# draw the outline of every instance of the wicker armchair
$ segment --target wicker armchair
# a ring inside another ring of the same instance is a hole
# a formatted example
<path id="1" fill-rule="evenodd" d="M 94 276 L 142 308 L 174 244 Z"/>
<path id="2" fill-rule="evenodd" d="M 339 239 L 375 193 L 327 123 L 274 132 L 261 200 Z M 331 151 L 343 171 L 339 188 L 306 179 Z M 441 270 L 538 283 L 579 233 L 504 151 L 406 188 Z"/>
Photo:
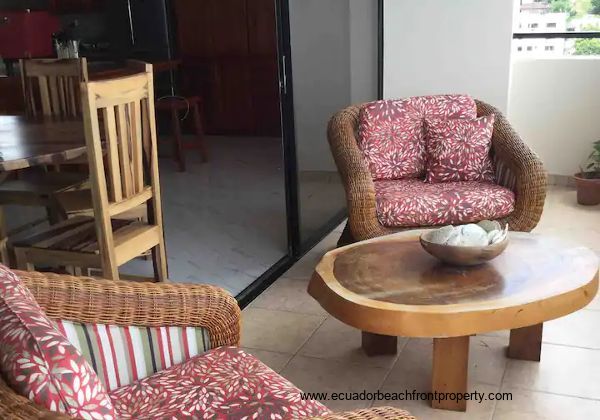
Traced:
<path id="1" fill-rule="evenodd" d="M 348 222 L 339 241 L 340 246 L 355 242 L 415 228 L 387 228 L 378 222 L 374 183 L 368 167 L 358 146 L 357 137 L 361 105 L 355 105 L 342 110 L 331 118 L 328 128 L 328 136 L 330 147 L 345 188 L 348 211 Z M 518 231 L 531 231 L 539 222 L 545 201 L 547 176 L 541 161 L 521 139 L 501 112 L 496 108 L 476 99 L 478 116 L 495 114 L 495 121 L 492 139 L 492 153 L 496 169 L 497 183 L 514 191 L 516 196 L 515 209 L 504 221 L 509 223 L 511 229 Z"/>
<path id="2" fill-rule="evenodd" d="M 235 299 L 218 287 L 206 285 L 194 285 L 139 283 L 120 281 L 108 281 L 82 277 L 33 272 L 16 272 L 31 291 L 42 308 L 50 318 L 68 320 L 78 322 L 129 326 L 133 325 L 153 327 L 166 326 L 185 326 L 203 327 L 209 332 L 211 347 L 239 345 L 240 335 L 240 310 Z M 71 417 L 46 410 L 14 392 L 4 381 L 0 378 L 0 419 L 67 419 Z M 338 414 L 333 413 L 320 418 L 327 420 L 342 419 L 415 419 L 404 411 L 392 408 L 376 408 Z"/>

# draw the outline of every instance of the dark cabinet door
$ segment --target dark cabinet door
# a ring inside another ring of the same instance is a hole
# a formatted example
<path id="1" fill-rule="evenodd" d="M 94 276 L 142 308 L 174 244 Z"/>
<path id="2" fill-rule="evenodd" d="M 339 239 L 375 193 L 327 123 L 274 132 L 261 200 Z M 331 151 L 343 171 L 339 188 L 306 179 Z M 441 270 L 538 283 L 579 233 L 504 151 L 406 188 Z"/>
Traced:
<path id="1" fill-rule="evenodd" d="M 203 96 L 207 132 L 211 134 L 227 134 L 281 136 L 280 122 L 275 9 L 274 0 L 173 0 L 177 49 L 183 61 L 182 71 L 190 86 L 197 91 L 188 93 Z"/>

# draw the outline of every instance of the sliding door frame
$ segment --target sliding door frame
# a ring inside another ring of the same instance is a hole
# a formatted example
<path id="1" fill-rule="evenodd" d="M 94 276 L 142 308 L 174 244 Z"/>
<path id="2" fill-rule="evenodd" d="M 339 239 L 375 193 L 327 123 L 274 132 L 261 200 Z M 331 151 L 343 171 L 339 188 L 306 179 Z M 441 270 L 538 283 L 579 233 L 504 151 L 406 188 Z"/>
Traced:
<path id="1" fill-rule="evenodd" d="M 344 208 L 323 224 L 316 234 L 306 240 L 301 237 L 300 222 L 300 212 L 299 183 L 295 132 L 292 57 L 290 33 L 289 4 L 290 0 L 274 0 L 276 7 L 278 57 L 280 96 L 280 108 L 282 121 L 283 155 L 287 220 L 288 254 L 281 259 L 252 283 L 237 296 L 238 302 L 242 308 L 246 306 L 272 284 L 308 251 L 318 243 L 329 233 L 342 222 L 347 215 L 347 209 Z M 377 94 L 380 100 L 383 96 L 383 15 L 384 0 L 377 0 L 378 31 L 377 36 L 378 67 Z"/>

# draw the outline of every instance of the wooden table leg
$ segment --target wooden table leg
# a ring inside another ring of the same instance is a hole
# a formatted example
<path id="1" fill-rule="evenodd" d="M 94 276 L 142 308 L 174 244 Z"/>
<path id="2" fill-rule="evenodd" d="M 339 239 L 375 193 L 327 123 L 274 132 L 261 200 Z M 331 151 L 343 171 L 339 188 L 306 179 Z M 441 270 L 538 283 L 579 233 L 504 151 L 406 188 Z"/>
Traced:
<path id="1" fill-rule="evenodd" d="M 397 354 L 397 344 L 398 338 L 394 336 L 388 336 L 365 332 L 363 330 L 362 335 L 362 348 L 368 356 L 389 355 Z"/>
<path id="2" fill-rule="evenodd" d="M 467 392 L 468 361 L 469 349 L 469 336 L 445 338 L 434 338 L 433 345 L 432 391 L 439 393 L 459 393 L 463 394 Z M 450 399 L 448 395 L 441 395 L 443 398 L 432 400 L 431 404 L 433 408 L 457 411 L 466 411 L 467 403 L 466 399 Z"/>
<path id="3" fill-rule="evenodd" d="M 507 355 L 510 358 L 531 361 L 540 361 L 542 340 L 543 324 L 538 324 L 532 326 L 511 330 L 510 335 L 510 340 Z"/>

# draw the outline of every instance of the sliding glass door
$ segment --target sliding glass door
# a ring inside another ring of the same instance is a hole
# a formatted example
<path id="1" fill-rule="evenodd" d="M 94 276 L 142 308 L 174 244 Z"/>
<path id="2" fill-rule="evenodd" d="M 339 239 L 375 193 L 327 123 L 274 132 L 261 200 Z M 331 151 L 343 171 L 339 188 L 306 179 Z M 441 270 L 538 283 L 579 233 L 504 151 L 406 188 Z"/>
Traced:
<path id="1" fill-rule="evenodd" d="M 351 104 L 375 99 L 377 95 L 377 0 L 289 0 L 289 16 L 291 59 L 291 68 L 293 76 L 293 112 L 297 170 L 299 225 L 301 250 L 311 245 L 344 217 L 346 207 L 344 190 L 328 145 L 326 133 L 328 121 L 333 114 Z"/>

